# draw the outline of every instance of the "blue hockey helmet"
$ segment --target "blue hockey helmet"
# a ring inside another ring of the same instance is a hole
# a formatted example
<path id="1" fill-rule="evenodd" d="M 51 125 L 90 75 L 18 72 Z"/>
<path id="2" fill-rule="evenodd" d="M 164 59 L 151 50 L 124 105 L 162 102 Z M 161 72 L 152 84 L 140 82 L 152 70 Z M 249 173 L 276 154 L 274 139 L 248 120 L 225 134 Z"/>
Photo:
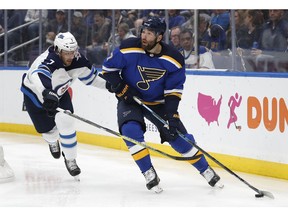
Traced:
<path id="1" fill-rule="evenodd" d="M 166 23 L 164 18 L 161 18 L 153 16 L 148 18 L 147 21 L 143 21 L 141 29 L 142 30 L 146 28 L 151 31 L 153 31 L 156 33 L 154 34 L 159 34 L 163 35 L 165 33 L 166 29 Z"/>

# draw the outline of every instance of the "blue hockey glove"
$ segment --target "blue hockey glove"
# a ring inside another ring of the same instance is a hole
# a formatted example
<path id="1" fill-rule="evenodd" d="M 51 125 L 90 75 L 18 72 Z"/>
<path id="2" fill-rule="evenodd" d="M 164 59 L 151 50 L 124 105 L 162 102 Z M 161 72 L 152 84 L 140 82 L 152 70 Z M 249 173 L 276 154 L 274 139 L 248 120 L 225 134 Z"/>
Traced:
<path id="1" fill-rule="evenodd" d="M 45 89 L 42 93 L 44 102 L 43 103 L 42 105 L 45 110 L 51 115 L 51 114 L 56 113 L 56 110 L 59 105 L 59 98 L 56 92 L 52 91 L 54 90 Z"/>
<path id="2" fill-rule="evenodd" d="M 167 141 L 172 141 L 176 139 L 179 135 L 178 136 L 177 130 L 180 124 L 180 121 L 179 114 L 177 113 L 173 114 L 167 114 L 165 117 L 168 123 L 168 129 L 165 125 L 163 131 L 167 139 Z"/>

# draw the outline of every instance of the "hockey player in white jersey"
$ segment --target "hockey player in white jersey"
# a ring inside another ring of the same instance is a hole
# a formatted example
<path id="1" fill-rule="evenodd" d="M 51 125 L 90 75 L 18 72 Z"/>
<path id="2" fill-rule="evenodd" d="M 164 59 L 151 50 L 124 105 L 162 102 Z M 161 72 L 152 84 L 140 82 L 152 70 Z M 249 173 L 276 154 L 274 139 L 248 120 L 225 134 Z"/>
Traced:
<path id="1" fill-rule="evenodd" d="M 28 71 L 23 75 L 23 79 L 21 89 L 24 95 L 24 102 L 29 115 L 37 132 L 41 134 L 44 139 L 49 145 L 50 151 L 53 157 L 57 159 L 61 157 L 61 148 L 65 164 L 68 171 L 71 175 L 77 178 L 81 171 L 76 162 L 77 152 L 77 138 L 73 118 L 61 112 L 57 112 L 58 107 L 73 113 L 73 105 L 68 90 L 72 83 L 77 79 L 90 86 L 94 86 L 105 89 L 105 82 L 97 76 L 97 71 L 89 62 L 84 55 L 78 52 L 78 45 L 74 36 L 69 32 L 57 34 L 54 42 L 54 46 L 50 47 L 35 60 Z"/>

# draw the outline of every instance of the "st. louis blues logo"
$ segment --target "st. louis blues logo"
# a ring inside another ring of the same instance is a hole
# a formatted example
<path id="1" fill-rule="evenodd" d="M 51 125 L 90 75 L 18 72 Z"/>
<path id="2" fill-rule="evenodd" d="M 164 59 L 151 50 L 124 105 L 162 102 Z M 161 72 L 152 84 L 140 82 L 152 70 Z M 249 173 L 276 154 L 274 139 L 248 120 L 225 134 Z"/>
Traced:
<path id="1" fill-rule="evenodd" d="M 155 68 L 150 68 L 138 66 L 138 70 L 141 76 L 142 80 L 142 81 L 137 82 L 138 89 L 139 88 L 143 90 L 146 90 L 150 88 L 149 82 L 161 79 L 165 74 L 166 72 L 166 70 L 163 70 Z"/>

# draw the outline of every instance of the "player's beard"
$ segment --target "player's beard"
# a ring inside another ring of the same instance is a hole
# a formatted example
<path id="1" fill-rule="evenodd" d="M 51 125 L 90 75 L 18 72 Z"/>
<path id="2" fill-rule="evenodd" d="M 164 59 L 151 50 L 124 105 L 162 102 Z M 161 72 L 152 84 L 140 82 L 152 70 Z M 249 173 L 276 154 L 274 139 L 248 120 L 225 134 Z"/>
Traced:
<path id="1" fill-rule="evenodd" d="M 72 59 L 65 59 L 62 57 L 61 59 L 63 63 L 64 66 L 67 67 L 71 65 L 73 60 L 74 59 L 70 60 Z"/>
<path id="2" fill-rule="evenodd" d="M 71 65 L 72 63 L 72 61 L 70 60 L 65 60 L 67 61 L 63 61 L 64 66 L 67 67 Z"/>
<path id="3" fill-rule="evenodd" d="M 141 41 L 142 47 L 143 49 L 149 52 L 157 45 L 157 37 L 154 41 L 150 42 L 146 41 L 146 45 L 143 44 L 143 40 Z"/>

